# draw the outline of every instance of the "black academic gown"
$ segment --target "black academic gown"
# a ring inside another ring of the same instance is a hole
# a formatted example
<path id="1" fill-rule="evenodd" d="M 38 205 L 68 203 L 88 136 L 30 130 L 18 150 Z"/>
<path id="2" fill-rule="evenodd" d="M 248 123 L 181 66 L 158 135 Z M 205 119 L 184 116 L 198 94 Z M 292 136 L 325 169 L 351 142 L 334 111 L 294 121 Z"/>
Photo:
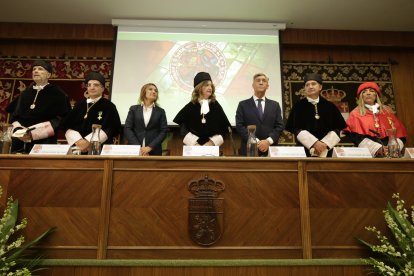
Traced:
<path id="1" fill-rule="evenodd" d="M 87 114 L 86 119 L 85 117 L 87 109 L 87 104 L 86 100 L 77 103 L 73 109 L 68 115 L 63 122 L 63 126 L 65 130 L 70 129 L 77 131 L 84 137 L 92 132 L 92 124 L 98 124 L 102 126 L 101 128 L 106 134 L 109 138 L 104 142 L 108 144 L 113 144 L 113 138 L 117 136 L 120 132 L 121 128 L 121 124 L 119 115 L 115 105 L 107 99 L 102 97 L 94 104 L 89 103 L 90 108 Z"/>
<path id="2" fill-rule="evenodd" d="M 47 84 L 38 94 L 35 103 L 34 100 L 36 96 L 37 90 L 33 89 L 32 85 L 19 95 L 6 109 L 7 112 L 11 113 L 10 122 L 12 123 L 18 121 L 22 126 L 27 127 L 40 123 L 49 121 L 51 124 L 55 132 L 54 136 L 39 140 L 34 141 L 26 144 L 26 153 L 30 152 L 34 144 L 57 144 L 57 131 L 63 119 L 68 113 L 70 110 L 70 104 L 66 93 L 59 87 L 53 84 Z M 17 139 L 13 139 L 11 152 L 23 152 L 24 144 L 23 142 Z M 35 106 L 32 110 L 30 107 L 34 102 Z"/>
<path id="3" fill-rule="evenodd" d="M 323 139 L 330 131 L 335 131 L 338 136 L 339 136 L 341 130 L 346 127 L 346 123 L 337 107 L 332 103 L 321 97 L 319 97 L 319 101 L 317 105 L 319 117 L 321 118 L 317 119 L 315 117 L 315 106 L 305 98 L 297 102 L 293 107 L 289 115 L 285 129 L 296 136 L 301 130 L 307 130 L 319 140 Z M 305 148 L 306 154 L 310 156 L 308 149 Z M 302 146 L 298 140 L 297 142 L 298 145 Z"/>
<path id="4" fill-rule="evenodd" d="M 190 102 L 182 108 L 176 116 L 173 121 L 181 126 L 181 134 L 185 136 L 189 132 L 199 137 L 198 144 L 202 145 L 209 141 L 209 138 L 215 135 L 222 135 L 224 139 L 225 133 L 228 133 L 228 128 L 230 124 L 226 115 L 220 104 L 216 101 L 214 102 L 210 102 L 209 105 L 210 111 L 204 117 L 206 121 L 203 125 L 202 120 L 203 116 L 200 114 L 201 106 L 199 102 L 196 103 Z"/>

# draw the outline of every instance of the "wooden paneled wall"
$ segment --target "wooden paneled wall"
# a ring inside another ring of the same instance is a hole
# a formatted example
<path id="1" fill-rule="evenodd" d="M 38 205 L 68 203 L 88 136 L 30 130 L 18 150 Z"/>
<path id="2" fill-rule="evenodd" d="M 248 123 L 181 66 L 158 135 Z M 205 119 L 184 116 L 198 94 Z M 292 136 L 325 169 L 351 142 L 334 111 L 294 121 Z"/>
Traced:
<path id="1" fill-rule="evenodd" d="M 414 100 L 414 32 L 378 32 L 354 31 L 317 30 L 287 29 L 281 34 L 282 56 L 283 61 L 367 62 L 395 62 L 392 69 L 398 115 L 407 127 L 410 137 L 414 137 L 414 117 L 411 113 L 412 104 Z M 4 23 L 0 23 L 0 56 L 75 56 L 80 57 L 84 56 L 111 57 L 113 53 L 113 41 L 115 30 L 112 25 L 78 25 L 54 24 Z M 407 146 L 414 146 L 414 139 L 409 137 Z"/>
<path id="2" fill-rule="evenodd" d="M 40 24 L 18 23 L 0 23 L 0 56 L 24 56 L 79 57 L 112 57 L 113 49 L 113 43 L 115 35 L 115 28 L 111 25 L 81 25 L 59 24 Z"/>

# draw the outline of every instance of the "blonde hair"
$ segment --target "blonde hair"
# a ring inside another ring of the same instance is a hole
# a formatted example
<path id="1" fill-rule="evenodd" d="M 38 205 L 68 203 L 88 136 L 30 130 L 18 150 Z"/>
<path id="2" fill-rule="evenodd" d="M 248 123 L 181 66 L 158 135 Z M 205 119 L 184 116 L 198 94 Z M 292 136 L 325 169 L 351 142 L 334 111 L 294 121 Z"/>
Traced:
<path id="1" fill-rule="evenodd" d="M 359 95 L 359 97 L 357 100 L 358 107 L 360 115 L 362 115 L 362 116 L 366 115 L 366 109 L 364 101 L 362 95 L 366 89 L 363 89 Z M 381 100 L 377 92 L 373 89 L 370 89 L 375 92 L 376 96 L 376 102 L 380 107 L 380 112 L 388 111 L 389 109 L 390 108 L 385 108 L 385 106 L 383 105 Z"/>
<path id="2" fill-rule="evenodd" d="M 158 99 L 158 87 L 153 83 L 146 83 L 148 84 L 144 84 L 141 89 L 140 96 L 138 102 L 140 104 L 142 104 L 144 102 L 146 94 L 146 89 L 151 86 L 153 86 L 155 87 L 157 92 L 157 96 L 154 102 L 155 105 L 159 105 L 156 103 Z"/>
<path id="3" fill-rule="evenodd" d="M 194 88 L 192 92 L 191 102 L 193 103 L 197 103 L 201 95 L 201 88 L 207 84 L 210 80 L 207 80 L 203 81 L 194 87 Z M 210 99 L 211 102 L 215 102 L 216 98 L 215 93 L 215 87 L 213 83 L 211 81 L 212 89 L 212 93 L 209 99 Z"/>

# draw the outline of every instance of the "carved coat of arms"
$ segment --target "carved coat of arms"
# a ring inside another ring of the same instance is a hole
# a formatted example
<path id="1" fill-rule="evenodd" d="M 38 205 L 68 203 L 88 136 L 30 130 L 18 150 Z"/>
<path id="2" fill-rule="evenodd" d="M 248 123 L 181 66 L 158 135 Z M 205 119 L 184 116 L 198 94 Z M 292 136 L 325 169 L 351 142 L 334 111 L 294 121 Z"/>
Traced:
<path id="1" fill-rule="evenodd" d="M 208 175 L 203 178 L 198 180 L 189 181 L 188 186 L 188 190 L 195 196 L 189 199 L 189 205 L 188 209 L 189 213 L 189 234 L 192 241 L 199 245 L 206 246 L 214 244 L 221 238 L 223 231 L 224 199 L 222 198 L 217 198 L 220 192 L 224 191 L 225 185 L 220 181 L 208 178 Z"/>

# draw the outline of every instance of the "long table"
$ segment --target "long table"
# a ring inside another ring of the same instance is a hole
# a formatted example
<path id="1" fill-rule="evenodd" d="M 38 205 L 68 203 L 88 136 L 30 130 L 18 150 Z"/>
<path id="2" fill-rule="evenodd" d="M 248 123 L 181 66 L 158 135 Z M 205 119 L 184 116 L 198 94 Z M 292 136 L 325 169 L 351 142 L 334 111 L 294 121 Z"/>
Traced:
<path id="1" fill-rule="evenodd" d="M 384 230 L 385 226 L 382 211 L 395 192 L 399 192 L 402 198 L 411 205 L 414 201 L 414 159 L 354 159 L 282 158 L 204 157 L 133 157 L 0 155 L 0 184 L 4 190 L 0 203 L 4 207 L 7 197 L 12 196 L 20 202 L 20 217 L 28 217 L 28 225 L 23 233 L 29 241 L 50 227 L 56 226 L 57 230 L 42 246 L 52 259 L 290 259 L 359 258 L 365 254 L 355 237 L 372 240 L 372 235 L 363 228 L 372 224 Z M 218 195 L 223 201 L 223 212 L 222 237 L 212 246 L 199 246 L 190 239 L 188 228 L 189 201 L 193 196 L 187 188 L 188 183 L 205 177 L 222 182 L 226 188 Z"/>

